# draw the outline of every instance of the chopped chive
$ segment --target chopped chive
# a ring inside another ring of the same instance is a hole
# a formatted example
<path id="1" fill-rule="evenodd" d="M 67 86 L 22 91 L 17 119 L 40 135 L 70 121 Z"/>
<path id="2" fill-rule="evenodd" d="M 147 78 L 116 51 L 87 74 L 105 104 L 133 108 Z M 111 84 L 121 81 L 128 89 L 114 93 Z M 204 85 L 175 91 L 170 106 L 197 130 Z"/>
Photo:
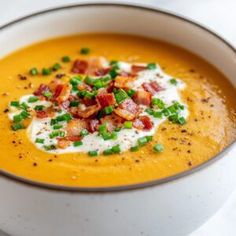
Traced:
<path id="1" fill-rule="evenodd" d="M 137 145 L 132 147 L 131 146 L 130 151 L 134 152 L 139 150 L 139 146 Z"/>
<path id="2" fill-rule="evenodd" d="M 13 123 L 11 127 L 12 129 L 12 130 L 16 131 L 20 129 L 24 129 L 25 127 L 20 123 L 14 123 L 14 125 Z"/>
<path id="3" fill-rule="evenodd" d="M 28 101 L 29 103 L 33 103 L 39 100 L 40 99 L 36 96 L 33 96 L 29 97 Z"/>
<path id="4" fill-rule="evenodd" d="M 67 122 L 71 120 L 72 118 L 70 114 L 68 113 L 58 116 L 55 118 L 57 122 L 67 121 L 65 122 Z"/>
<path id="5" fill-rule="evenodd" d="M 50 75 L 52 72 L 50 68 L 43 68 L 42 71 L 42 75 Z"/>
<path id="6" fill-rule="evenodd" d="M 142 137 L 138 139 L 138 145 L 140 146 L 144 146 L 148 141 L 146 137 Z"/>
<path id="7" fill-rule="evenodd" d="M 127 91 L 127 93 L 129 97 L 133 97 L 134 93 L 135 95 L 135 90 L 131 89 Z"/>
<path id="8" fill-rule="evenodd" d="M 56 146 L 54 145 L 45 145 L 43 146 L 46 151 L 55 150 L 56 148 Z"/>
<path id="9" fill-rule="evenodd" d="M 126 92 L 122 89 L 118 90 L 115 94 L 115 97 L 116 101 L 118 104 L 124 101 L 128 96 Z"/>
<path id="10" fill-rule="evenodd" d="M 149 108 L 146 108 L 145 111 L 147 113 L 150 115 L 153 115 L 154 112 L 153 109 Z"/>
<path id="11" fill-rule="evenodd" d="M 21 106 L 20 105 L 19 101 L 11 101 L 10 104 L 10 106 L 17 107 Z"/>
<path id="12" fill-rule="evenodd" d="M 117 139 L 117 133 L 115 132 L 110 133 L 106 132 L 102 134 L 103 139 L 105 140 L 109 140 L 113 139 L 113 140 Z"/>
<path id="13" fill-rule="evenodd" d="M 47 91 L 43 93 L 44 96 L 48 98 L 51 98 L 53 94 L 49 91 Z"/>
<path id="14" fill-rule="evenodd" d="M 113 153 L 112 149 L 105 149 L 103 152 L 104 155 L 109 155 L 113 154 Z"/>
<path id="15" fill-rule="evenodd" d="M 73 144 L 74 147 L 77 147 L 82 145 L 83 144 L 82 141 L 75 141 Z"/>
<path id="16" fill-rule="evenodd" d="M 92 150 L 94 151 L 89 151 L 88 154 L 90 156 L 97 156 L 98 155 L 98 151 L 96 150 Z"/>
<path id="17" fill-rule="evenodd" d="M 119 132 L 121 129 L 121 127 L 117 127 L 113 130 L 116 132 Z"/>
<path id="18" fill-rule="evenodd" d="M 65 132 L 64 131 L 56 130 L 57 131 L 53 131 L 53 132 L 49 134 L 50 139 L 52 139 L 59 136 L 62 137 L 66 136 L 65 135 Z"/>
<path id="19" fill-rule="evenodd" d="M 70 103 L 70 107 L 76 107 L 81 103 L 78 101 L 71 101 Z"/>
<path id="20" fill-rule="evenodd" d="M 80 49 L 80 54 L 86 55 L 90 53 L 90 49 L 86 47 Z"/>
<path id="21" fill-rule="evenodd" d="M 43 144 L 45 140 L 40 138 L 36 138 L 35 143 Z"/>
<path id="22" fill-rule="evenodd" d="M 112 113 L 113 111 L 113 107 L 112 106 L 108 106 L 104 108 L 104 111 L 106 115 L 108 115 Z"/>
<path id="23" fill-rule="evenodd" d="M 37 73 L 39 73 L 37 68 L 33 67 L 35 68 L 31 68 L 29 72 L 30 74 L 30 75 L 34 76 L 39 74 Z"/>
<path id="24" fill-rule="evenodd" d="M 133 125 L 133 122 L 131 121 L 125 121 L 124 124 L 124 128 L 127 129 L 131 129 Z"/>
<path id="25" fill-rule="evenodd" d="M 82 131 L 81 129 L 80 136 L 82 136 L 83 137 L 89 134 L 88 130 L 87 129 L 83 129 Z"/>
<path id="26" fill-rule="evenodd" d="M 98 131 L 101 136 L 102 134 L 107 132 L 107 130 L 106 123 L 101 124 L 98 128 Z"/>
<path id="27" fill-rule="evenodd" d="M 59 63 L 55 63 L 52 67 L 53 72 L 54 71 L 58 71 L 57 70 L 61 69 L 61 65 Z"/>
<path id="28" fill-rule="evenodd" d="M 26 110 L 30 107 L 24 102 L 20 104 L 20 107 L 25 110 Z"/>
<path id="29" fill-rule="evenodd" d="M 13 116 L 14 123 L 15 121 L 16 123 L 21 121 L 25 119 L 29 116 L 29 113 L 25 111 L 22 111 L 20 114 Z"/>
<path id="30" fill-rule="evenodd" d="M 146 136 L 147 142 L 148 142 L 152 141 L 153 137 L 154 136 Z"/>
<path id="31" fill-rule="evenodd" d="M 111 65 L 114 70 L 115 68 L 115 70 L 120 68 L 119 63 L 118 61 L 113 60 L 110 62 L 110 66 Z"/>
<path id="32" fill-rule="evenodd" d="M 165 104 L 161 99 L 157 98 L 153 98 L 152 101 L 152 105 L 156 106 L 161 109 L 164 109 L 165 108 Z"/>
<path id="33" fill-rule="evenodd" d="M 63 56 L 61 59 L 62 62 L 66 63 L 71 61 L 70 57 L 68 56 Z"/>
<path id="34" fill-rule="evenodd" d="M 111 149 L 113 153 L 120 153 L 121 151 L 119 143 L 118 145 L 113 146 Z"/>
<path id="35" fill-rule="evenodd" d="M 177 85 L 177 83 L 178 83 L 176 79 L 173 78 L 168 81 L 173 85 Z"/>
<path id="36" fill-rule="evenodd" d="M 157 152 L 158 153 L 163 152 L 164 148 L 162 144 L 157 144 L 153 146 L 153 151 Z"/>
<path id="37" fill-rule="evenodd" d="M 84 80 L 85 83 L 89 85 L 93 85 L 95 79 L 92 78 L 88 76 L 86 76 Z"/>
<path id="38" fill-rule="evenodd" d="M 77 91 L 79 89 L 77 88 L 80 83 L 82 82 L 82 78 L 79 76 L 75 76 L 70 79 L 70 84 L 71 84 L 74 91 Z"/>
<path id="39" fill-rule="evenodd" d="M 118 71 L 117 73 L 116 69 L 111 69 L 109 73 L 109 74 L 113 80 L 118 74 Z"/>
<path id="40" fill-rule="evenodd" d="M 183 117 L 179 117 L 178 119 L 178 123 L 182 125 L 186 123 L 186 119 Z"/>
<path id="41" fill-rule="evenodd" d="M 33 108 L 35 109 L 33 110 L 40 111 L 44 110 L 45 106 L 41 105 L 37 105 Z"/>
<path id="42" fill-rule="evenodd" d="M 154 111 L 152 115 L 154 116 L 152 117 L 158 118 L 162 118 L 162 114 L 163 115 L 161 111 L 160 112 L 158 111 Z"/>
<path id="43" fill-rule="evenodd" d="M 147 68 L 151 70 L 156 69 L 156 64 L 154 63 L 149 63 L 148 65 L 147 63 Z"/>
<path id="44" fill-rule="evenodd" d="M 60 129 L 64 126 L 60 125 L 54 125 L 53 128 L 55 130 Z"/>

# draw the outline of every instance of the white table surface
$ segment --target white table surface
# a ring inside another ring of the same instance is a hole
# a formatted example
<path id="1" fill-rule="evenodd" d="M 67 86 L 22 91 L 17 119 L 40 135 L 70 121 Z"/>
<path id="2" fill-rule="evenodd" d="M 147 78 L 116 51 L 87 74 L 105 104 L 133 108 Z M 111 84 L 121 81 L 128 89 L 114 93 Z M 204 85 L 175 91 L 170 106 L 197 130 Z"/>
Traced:
<path id="1" fill-rule="evenodd" d="M 101 2 L 117 2 L 136 3 L 149 6 L 153 6 L 178 13 L 188 17 L 212 29 L 221 35 L 236 47 L 236 0 L 145 0 L 129 0 L 111 1 L 104 0 Z M 93 2 L 95 1 L 73 0 L 0 0 L 0 26 L 12 20 L 31 13 L 52 7 L 84 2 Z M 192 236 L 236 236 L 236 191 L 215 216 L 214 216 L 205 224 L 195 232 L 190 235 Z M 0 232 L 0 236 L 5 235 Z M 70 235 L 69 231 L 67 235 Z"/>

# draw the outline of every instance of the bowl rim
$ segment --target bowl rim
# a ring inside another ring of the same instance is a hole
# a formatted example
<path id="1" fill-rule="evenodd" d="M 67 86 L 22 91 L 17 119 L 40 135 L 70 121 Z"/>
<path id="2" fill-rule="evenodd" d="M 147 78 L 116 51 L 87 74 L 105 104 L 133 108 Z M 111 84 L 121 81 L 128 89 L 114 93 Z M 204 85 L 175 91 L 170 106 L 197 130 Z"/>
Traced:
<path id="1" fill-rule="evenodd" d="M 88 192 L 97 193 L 106 193 L 135 190 L 150 187 L 158 186 L 172 182 L 184 177 L 186 177 L 192 174 L 209 167 L 212 164 L 224 157 L 233 147 L 236 143 L 236 139 L 219 153 L 207 161 L 199 165 L 192 168 L 192 169 L 181 172 L 174 175 L 159 179 L 133 184 L 113 186 L 97 187 L 65 186 L 67 185 L 52 184 L 28 179 L 25 177 L 18 176 L 10 172 L 0 169 L 0 177 L 12 180 L 16 182 L 24 185 L 46 190 L 54 191 L 71 192 L 77 192 L 84 193 Z M 148 7 L 140 4 L 124 3 L 116 3 L 98 2 L 96 3 L 86 3 L 65 5 L 44 10 L 33 13 L 16 19 L 5 24 L 0 27 L 0 33 L 6 29 L 19 23 L 31 18 L 53 12 L 67 9 L 89 7 L 114 7 L 131 8 L 154 13 L 162 14 L 193 25 L 201 29 L 210 34 L 216 38 L 229 48 L 236 56 L 236 48 L 233 46 L 226 40 L 217 33 L 193 20 L 179 14 L 173 13 L 169 11 L 160 9 L 155 7 Z"/>

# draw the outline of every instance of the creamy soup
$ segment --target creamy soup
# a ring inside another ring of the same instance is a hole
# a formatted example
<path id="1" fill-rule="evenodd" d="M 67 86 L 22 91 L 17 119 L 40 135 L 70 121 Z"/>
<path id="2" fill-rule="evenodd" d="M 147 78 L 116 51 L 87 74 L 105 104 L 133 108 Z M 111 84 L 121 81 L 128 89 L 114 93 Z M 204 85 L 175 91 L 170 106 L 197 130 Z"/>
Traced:
<path id="1" fill-rule="evenodd" d="M 106 34 L 88 34 L 54 39 L 38 43 L 18 51 L 0 60 L 0 76 L 2 80 L 0 87 L 1 104 L 0 124 L 2 132 L 0 158 L 1 169 L 22 177 L 36 181 L 69 186 L 78 186 L 89 187 L 126 185 L 164 178 L 190 169 L 212 158 L 234 140 L 236 136 L 235 114 L 236 102 L 234 98 L 235 89 L 220 72 L 203 60 L 182 49 L 166 43 L 134 36 Z"/>

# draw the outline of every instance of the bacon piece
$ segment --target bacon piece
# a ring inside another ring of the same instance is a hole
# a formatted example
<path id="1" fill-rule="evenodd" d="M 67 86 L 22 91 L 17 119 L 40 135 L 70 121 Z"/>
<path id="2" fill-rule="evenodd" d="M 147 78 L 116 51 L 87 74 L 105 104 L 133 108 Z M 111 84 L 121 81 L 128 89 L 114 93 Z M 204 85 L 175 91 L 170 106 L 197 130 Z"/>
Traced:
<path id="1" fill-rule="evenodd" d="M 44 84 L 40 84 L 40 85 L 37 90 L 33 93 L 35 96 L 42 96 L 45 92 L 49 91 L 49 87 L 48 86 Z"/>
<path id="2" fill-rule="evenodd" d="M 148 83 L 146 82 L 142 84 L 142 88 L 143 87 L 145 91 L 149 92 L 153 95 L 158 92 L 164 89 L 156 83 L 158 82 L 153 81 L 153 82 Z"/>
<path id="3" fill-rule="evenodd" d="M 120 88 L 130 88 L 132 85 L 132 83 L 135 79 L 135 77 L 128 77 L 118 76 L 115 78 L 115 82 L 114 86 Z"/>
<path id="4" fill-rule="evenodd" d="M 137 115 L 139 111 L 139 107 L 138 106 L 132 99 L 129 98 L 125 99 L 125 101 L 118 105 L 120 106 L 113 111 L 119 116 L 125 119 L 126 120 L 133 120 Z"/>
<path id="5" fill-rule="evenodd" d="M 114 83 L 114 81 L 111 81 L 108 86 L 106 90 L 107 90 L 108 93 L 112 93 L 114 88 L 115 88 Z"/>
<path id="6" fill-rule="evenodd" d="M 99 123 L 99 120 L 95 119 L 92 119 L 88 121 L 88 128 L 89 132 L 93 133 L 93 132 L 97 131 Z"/>
<path id="7" fill-rule="evenodd" d="M 91 98 L 85 97 L 80 101 L 84 104 L 84 105 L 89 106 L 97 104 L 96 100 Z"/>
<path id="8" fill-rule="evenodd" d="M 100 104 L 101 108 L 103 108 L 107 106 L 114 105 L 116 102 L 115 98 L 113 93 L 101 93 L 97 95 L 96 98 L 97 102 Z"/>
<path id="9" fill-rule="evenodd" d="M 95 105 L 89 106 L 84 109 L 76 108 L 71 109 L 71 112 L 74 117 L 83 118 L 87 118 L 91 117 L 91 116 L 96 114 L 100 109 L 101 108 L 99 104 L 97 104 Z"/>
<path id="10" fill-rule="evenodd" d="M 71 72 L 79 74 L 85 74 L 88 68 L 88 62 L 85 60 L 75 60 L 75 61 L 71 70 Z"/>
<path id="11" fill-rule="evenodd" d="M 53 79 L 48 85 L 49 89 L 53 92 L 55 92 L 55 91 L 58 86 L 58 85 L 62 85 L 63 84 L 62 80 L 58 79 Z"/>
<path id="12" fill-rule="evenodd" d="M 57 146 L 58 148 L 63 149 L 67 148 L 70 144 L 70 141 L 65 138 L 61 138 L 63 139 L 58 139 Z"/>
<path id="13" fill-rule="evenodd" d="M 153 124 L 151 120 L 148 116 L 142 116 L 138 117 L 133 123 L 133 126 L 138 129 L 143 130 L 150 130 L 153 126 Z"/>
<path id="14" fill-rule="evenodd" d="M 36 111 L 36 117 L 40 119 L 47 118 L 48 116 L 47 112 L 45 111 Z"/>
<path id="15" fill-rule="evenodd" d="M 81 136 L 67 136 L 66 139 L 73 142 L 78 141 L 82 140 L 81 139 Z"/>
<path id="16" fill-rule="evenodd" d="M 124 119 L 119 116 L 115 114 L 110 114 L 112 115 L 108 115 L 101 118 L 101 123 L 106 123 L 107 129 L 110 133 L 111 132 L 117 127 L 122 127 L 123 122 L 124 124 Z"/>
<path id="17" fill-rule="evenodd" d="M 134 94 L 133 99 L 135 102 L 135 103 L 144 105 L 149 106 L 151 102 L 151 93 L 144 91 L 139 90 Z"/>
<path id="18" fill-rule="evenodd" d="M 81 131 L 87 127 L 86 121 L 79 119 L 73 119 L 75 120 L 70 120 L 67 125 L 66 129 L 68 137 L 69 136 L 79 136 Z"/>
<path id="19" fill-rule="evenodd" d="M 88 75 L 96 75 L 97 72 L 106 69 L 103 67 L 107 65 L 107 60 L 103 57 L 91 57 L 93 58 L 89 58 L 88 63 L 88 67 L 86 73 Z"/>
<path id="20" fill-rule="evenodd" d="M 107 74 L 108 74 L 108 73 L 110 70 L 109 66 L 108 68 L 104 68 L 98 69 L 99 70 L 95 71 L 95 75 L 98 76 L 103 76 Z"/>
<path id="21" fill-rule="evenodd" d="M 146 66 L 138 65 L 132 65 L 131 70 L 132 74 L 135 75 L 139 72 L 147 69 L 147 67 Z"/>
<path id="22" fill-rule="evenodd" d="M 103 74 L 107 72 L 107 74 L 109 70 L 108 69 L 110 68 L 104 68 L 104 64 L 105 66 L 107 63 L 106 59 L 102 57 L 93 57 L 86 60 L 76 60 L 74 63 L 71 71 L 74 73 L 90 75 Z"/>
<path id="23" fill-rule="evenodd" d="M 88 85 L 84 83 L 80 83 L 80 85 L 79 83 L 77 87 L 78 89 L 78 90 L 82 91 L 83 90 L 92 91 L 92 88 Z"/>
<path id="24" fill-rule="evenodd" d="M 59 104 L 69 99 L 71 90 L 71 86 L 68 82 L 67 84 L 61 84 L 57 85 L 57 86 L 54 93 L 54 98 Z"/>

